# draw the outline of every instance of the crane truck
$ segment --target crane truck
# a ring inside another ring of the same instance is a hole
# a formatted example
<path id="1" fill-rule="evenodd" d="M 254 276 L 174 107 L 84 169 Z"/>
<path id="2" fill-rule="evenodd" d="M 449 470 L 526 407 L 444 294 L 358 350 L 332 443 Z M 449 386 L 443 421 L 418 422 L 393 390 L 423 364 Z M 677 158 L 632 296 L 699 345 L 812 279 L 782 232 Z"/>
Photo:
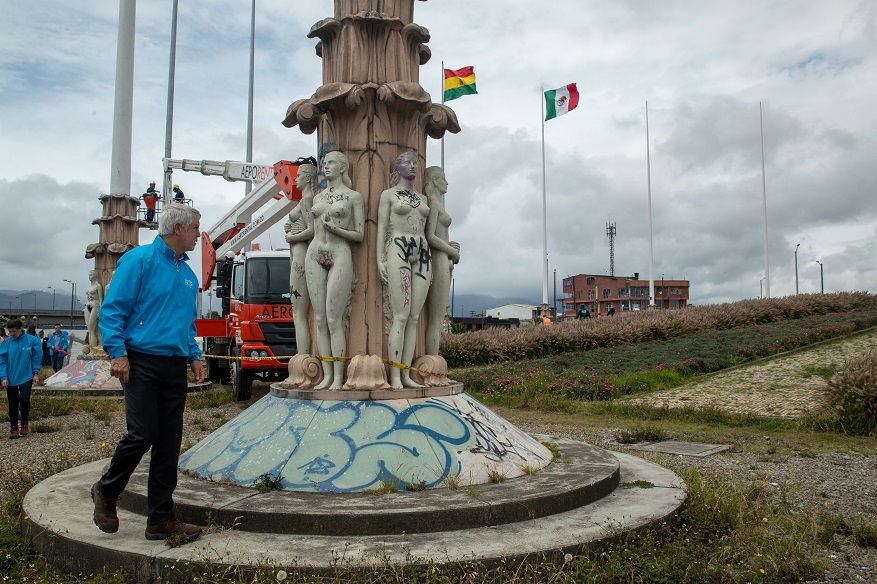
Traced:
<path id="1" fill-rule="evenodd" d="M 223 177 L 227 180 L 248 180 L 257 184 L 254 189 L 235 205 L 212 227 L 201 234 L 202 268 L 201 291 L 213 289 L 222 306 L 220 318 L 196 319 L 197 334 L 204 339 L 203 355 L 207 362 L 208 378 L 217 383 L 231 382 L 235 400 L 243 401 L 250 398 L 254 379 L 269 381 L 286 378 L 288 358 L 296 354 L 295 325 L 291 308 L 289 282 L 290 260 L 288 251 L 243 250 L 255 239 L 291 211 L 303 195 L 295 186 L 296 171 L 304 159 L 293 162 L 282 160 L 272 166 L 226 161 L 164 159 L 165 170 L 178 169 Z"/>

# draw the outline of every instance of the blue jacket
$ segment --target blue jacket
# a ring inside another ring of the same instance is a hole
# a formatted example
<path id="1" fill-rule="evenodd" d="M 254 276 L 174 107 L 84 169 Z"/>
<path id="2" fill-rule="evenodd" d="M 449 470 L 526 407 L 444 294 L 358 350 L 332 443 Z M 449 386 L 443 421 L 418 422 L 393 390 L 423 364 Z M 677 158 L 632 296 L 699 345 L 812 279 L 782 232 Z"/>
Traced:
<path id="1" fill-rule="evenodd" d="M 198 284 L 195 274 L 185 261 L 189 258 L 184 253 L 178 262 L 175 258 L 175 252 L 167 246 L 161 236 L 157 236 L 152 244 L 134 248 L 120 257 L 100 310 L 99 322 L 104 350 L 113 358 L 126 355 L 128 349 L 151 355 L 184 356 L 189 363 L 200 359 L 201 353 L 195 340 L 196 301 Z"/>
<path id="2" fill-rule="evenodd" d="M 17 386 L 32 380 L 33 376 L 41 370 L 42 347 L 40 339 L 35 336 L 23 333 L 16 339 L 10 336 L 0 344 L 0 381 L 6 380 L 10 385 Z"/>
<path id="3" fill-rule="evenodd" d="M 54 347 L 55 339 L 59 337 L 59 341 L 58 348 L 62 351 L 69 352 L 69 343 L 68 332 L 62 330 L 59 336 L 54 332 L 49 336 L 47 341 L 49 349 L 50 354 L 54 354 L 55 350 Z"/>

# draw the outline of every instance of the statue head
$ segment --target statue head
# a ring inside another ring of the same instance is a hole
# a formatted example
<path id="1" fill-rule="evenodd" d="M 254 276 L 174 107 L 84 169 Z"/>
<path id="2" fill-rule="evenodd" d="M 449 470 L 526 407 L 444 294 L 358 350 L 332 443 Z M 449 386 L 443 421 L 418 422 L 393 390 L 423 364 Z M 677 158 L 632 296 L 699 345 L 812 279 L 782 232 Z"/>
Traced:
<path id="1" fill-rule="evenodd" d="M 97 270 L 90 270 L 89 273 L 89 281 L 92 282 L 96 282 L 98 277 L 98 273 Z"/>
<path id="2" fill-rule="evenodd" d="M 396 158 L 390 178 L 390 185 L 394 186 L 398 184 L 402 178 L 413 181 L 416 176 L 418 164 L 418 159 L 416 154 L 410 151 L 403 153 Z"/>
<path id="3" fill-rule="evenodd" d="M 308 163 L 304 163 L 299 165 L 295 181 L 296 187 L 305 194 L 309 189 L 311 193 L 315 192 L 317 183 L 317 167 Z"/>
<path id="4" fill-rule="evenodd" d="M 437 196 L 439 197 L 447 192 L 448 185 L 443 168 L 436 166 L 430 166 L 424 172 L 424 191 L 429 196 Z"/>
<path id="5" fill-rule="evenodd" d="M 341 179 L 343 184 L 349 188 L 353 187 L 349 174 L 349 160 L 344 154 L 339 151 L 331 151 L 324 156 L 323 161 L 323 169 L 327 179 L 336 176 L 336 172 Z M 337 163 L 329 166 L 329 162 Z"/>

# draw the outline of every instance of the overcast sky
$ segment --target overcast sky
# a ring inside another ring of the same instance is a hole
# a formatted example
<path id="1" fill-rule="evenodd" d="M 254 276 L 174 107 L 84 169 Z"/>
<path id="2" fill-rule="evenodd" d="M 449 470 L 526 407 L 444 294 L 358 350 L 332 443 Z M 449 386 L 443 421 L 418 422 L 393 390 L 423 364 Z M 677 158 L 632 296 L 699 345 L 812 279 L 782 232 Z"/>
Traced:
<path id="1" fill-rule="evenodd" d="M 455 272 L 456 294 L 485 294 L 540 303 L 542 294 L 541 91 L 577 82 L 581 97 L 577 110 L 545 124 L 550 271 L 558 276 L 609 273 L 607 222 L 616 223 L 615 274 L 649 276 L 645 102 L 649 107 L 654 277 L 690 279 L 693 305 L 758 297 L 765 268 L 759 101 L 763 115 L 771 294 L 781 296 L 795 293 L 794 250 L 797 243 L 801 293 L 820 290 L 818 260 L 824 263 L 825 291 L 877 289 L 877 178 L 877 3 L 869 0 L 698 0 L 554 0 L 550 12 L 526 0 L 431 0 L 416 3 L 415 21 L 430 30 L 432 59 L 421 68 L 421 83 L 438 103 L 442 60 L 449 69 L 474 65 L 479 94 L 452 101 L 463 131 L 446 139 L 447 207 L 454 220 L 450 235 L 462 245 L 462 261 Z M 67 289 L 66 277 L 84 290 L 93 261 L 84 259 L 85 246 L 98 240 L 99 195 L 109 190 L 118 9 L 117 0 L 4 2 L 0 33 L 0 289 Z M 179 8 L 173 158 L 241 160 L 245 157 L 250 2 L 246 0 L 182 0 Z M 321 82 L 321 63 L 307 34 L 311 26 L 334 11 L 331 0 L 257 0 L 254 159 L 263 164 L 315 154 L 317 137 L 280 125 L 290 102 L 310 96 Z M 162 181 L 172 0 L 139 1 L 137 10 L 131 194 L 139 196 L 151 180 Z M 179 171 L 174 177 L 211 225 L 243 195 L 243 184 Z M 262 247 L 285 245 L 280 227 L 261 239 Z M 438 142 L 429 139 L 428 165 L 440 163 Z M 140 243 L 149 243 L 156 233 L 143 230 Z"/>

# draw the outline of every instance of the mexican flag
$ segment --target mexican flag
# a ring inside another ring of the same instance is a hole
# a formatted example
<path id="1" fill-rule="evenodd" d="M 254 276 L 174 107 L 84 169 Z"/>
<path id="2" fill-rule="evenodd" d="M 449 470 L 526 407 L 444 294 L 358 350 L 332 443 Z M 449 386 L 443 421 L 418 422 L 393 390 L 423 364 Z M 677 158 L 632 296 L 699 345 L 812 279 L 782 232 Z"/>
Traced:
<path id="1" fill-rule="evenodd" d="M 544 92 L 546 105 L 546 121 L 565 114 L 577 107 L 579 99 L 579 94 L 575 83 L 557 89 Z"/>

